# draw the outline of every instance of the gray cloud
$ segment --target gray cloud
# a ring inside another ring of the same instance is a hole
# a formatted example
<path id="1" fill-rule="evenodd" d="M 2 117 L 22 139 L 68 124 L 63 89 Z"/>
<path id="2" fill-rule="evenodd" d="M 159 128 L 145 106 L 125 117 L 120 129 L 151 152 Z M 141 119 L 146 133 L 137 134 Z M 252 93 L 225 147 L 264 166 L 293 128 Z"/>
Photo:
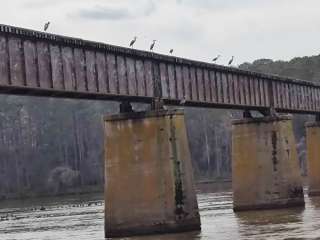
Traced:
<path id="1" fill-rule="evenodd" d="M 81 18 L 96 20 L 115 20 L 128 19 L 134 17 L 126 8 L 111 8 L 95 6 L 97 7 L 90 9 L 80 9 L 75 15 Z"/>
<path id="2" fill-rule="evenodd" d="M 156 7 L 153 1 L 148 1 L 142 6 L 129 6 L 124 7 L 116 6 L 118 7 L 112 6 L 102 6 L 98 5 L 92 8 L 88 9 L 82 8 L 73 14 L 70 15 L 86 19 L 97 20 L 119 20 L 136 18 L 150 16 L 156 9 Z"/>

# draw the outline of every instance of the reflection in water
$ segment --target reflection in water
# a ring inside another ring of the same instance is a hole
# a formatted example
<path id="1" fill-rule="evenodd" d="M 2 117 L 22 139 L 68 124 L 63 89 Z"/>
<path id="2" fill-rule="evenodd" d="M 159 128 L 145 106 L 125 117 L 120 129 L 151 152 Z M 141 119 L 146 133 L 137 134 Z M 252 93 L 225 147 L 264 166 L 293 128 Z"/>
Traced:
<path id="1" fill-rule="evenodd" d="M 173 240 L 218 239 L 220 240 L 235 239 L 320 239 L 320 198 L 306 198 L 306 208 L 300 208 L 264 211 L 254 211 L 235 213 L 232 210 L 232 196 L 230 192 L 222 192 L 218 193 L 207 193 L 198 195 L 202 226 L 201 232 L 126 238 L 128 240 Z M 23 201 L 0 202 L 0 240 L 12 240 L 16 239 L 37 240 L 43 239 L 50 240 L 57 239 L 102 240 L 104 235 L 104 209 L 102 195 L 91 195 L 87 196 L 78 196 L 59 198 L 42 199 Z"/>

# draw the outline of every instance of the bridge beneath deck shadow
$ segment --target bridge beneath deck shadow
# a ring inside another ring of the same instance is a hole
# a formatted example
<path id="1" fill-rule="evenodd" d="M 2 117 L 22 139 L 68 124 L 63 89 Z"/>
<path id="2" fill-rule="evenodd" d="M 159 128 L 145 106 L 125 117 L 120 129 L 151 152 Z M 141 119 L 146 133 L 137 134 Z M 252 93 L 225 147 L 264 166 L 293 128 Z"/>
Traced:
<path id="1" fill-rule="evenodd" d="M 319 117 L 320 109 L 320 85 L 311 82 L 258 73 L 196 61 L 67 37 L 4 25 L 0 25 L 0 93 L 36 96 L 104 100 L 120 101 L 121 114 L 105 117 L 106 159 L 105 165 L 106 179 L 106 236 L 123 236 L 161 232 L 173 232 L 200 229 L 200 221 L 193 183 L 192 171 L 183 111 L 179 110 L 164 110 L 163 105 L 180 105 L 198 107 L 236 109 L 245 110 L 244 119 L 233 121 L 232 164 L 233 176 L 234 210 L 243 210 L 299 206 L 304 204 L 302 185 L 290 116 L 277 114 L 282 113 L 313 114 Z M 310 168 L 310 194 L 320 194 L 320 161 L 316 160 L 319 153 L 320 123 L 316 121 L 307 125 L 308 160 Z M 129 102 L 149 103 L 153 106 L 150 112 L 133 112 Z M 259 110 L 265 117 L 252 119 L 249 110 Z"/>

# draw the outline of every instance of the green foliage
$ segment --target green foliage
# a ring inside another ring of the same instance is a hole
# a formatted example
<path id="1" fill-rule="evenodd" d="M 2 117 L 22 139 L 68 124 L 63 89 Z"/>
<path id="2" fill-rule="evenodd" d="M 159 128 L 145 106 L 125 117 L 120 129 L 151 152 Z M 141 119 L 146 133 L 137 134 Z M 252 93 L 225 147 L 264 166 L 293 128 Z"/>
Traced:
<path id="1" fill-rule="evenodd" d="M 252 63 L 245 63 L 240 65 L 239 68 L 252 71 L 283 76 L 304 80 L 316 82 L 320 82 L 320 55 L 315 56 L 307 57 L 300 57 L 294 58 L 288 62 L 284 61 L 274 61 L 270 59 L 261 59 L 257 60 Z"/>

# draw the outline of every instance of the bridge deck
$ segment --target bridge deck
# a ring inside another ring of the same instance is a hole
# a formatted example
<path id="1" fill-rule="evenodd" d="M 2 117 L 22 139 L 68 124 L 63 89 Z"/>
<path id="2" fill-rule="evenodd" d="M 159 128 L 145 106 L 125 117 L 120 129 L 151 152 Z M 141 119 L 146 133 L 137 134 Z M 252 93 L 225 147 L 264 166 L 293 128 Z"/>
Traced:
<path id="1" fill-rule="evenodd" d="M 237 109 L 265 109 L 272 107 L 281 112 L 320 113 L 320 85 L 310 82 L 257 73 L 196 61 L 94 42 L 39 32 L 0 24 L 0 93 L 75 98 L 100 99 L 120 100 L 127 99 L 138 102 L 149 102 L 155 97 L 162 97 L 167 104 L 178 104 L 184 97 L 187 101 L 185 105 Z"/>

